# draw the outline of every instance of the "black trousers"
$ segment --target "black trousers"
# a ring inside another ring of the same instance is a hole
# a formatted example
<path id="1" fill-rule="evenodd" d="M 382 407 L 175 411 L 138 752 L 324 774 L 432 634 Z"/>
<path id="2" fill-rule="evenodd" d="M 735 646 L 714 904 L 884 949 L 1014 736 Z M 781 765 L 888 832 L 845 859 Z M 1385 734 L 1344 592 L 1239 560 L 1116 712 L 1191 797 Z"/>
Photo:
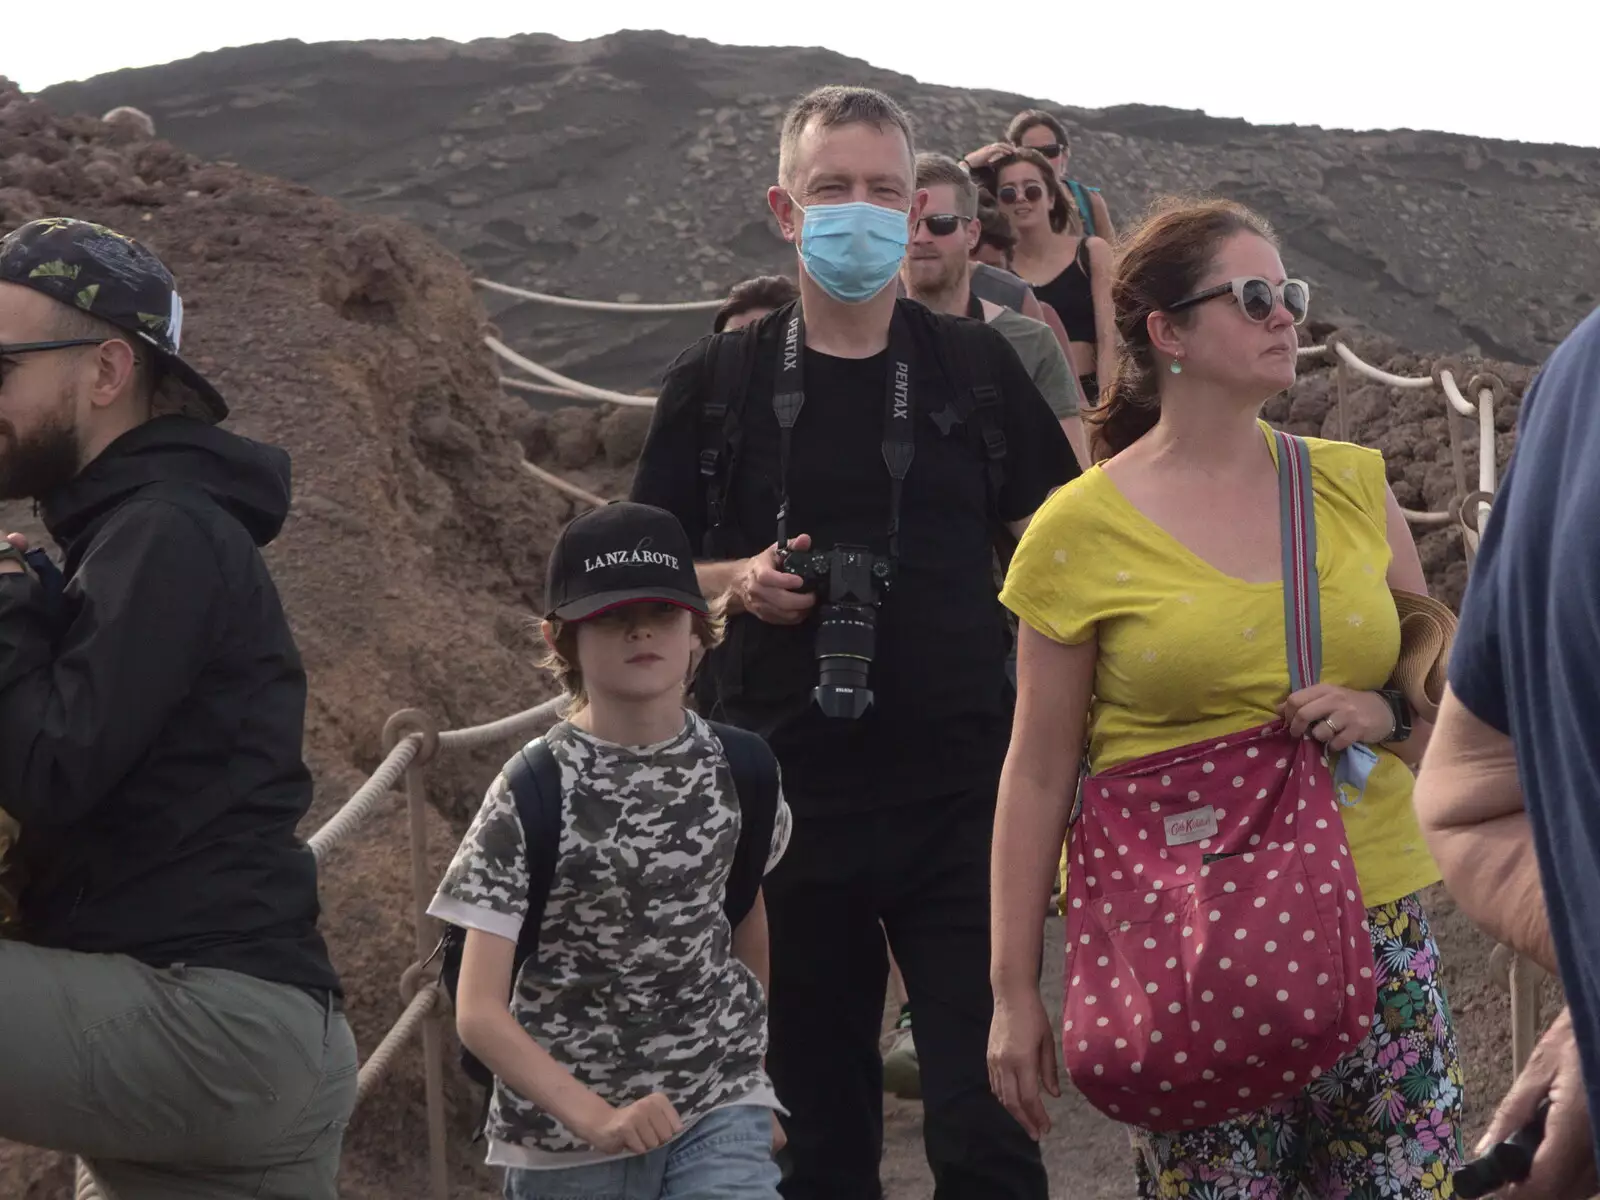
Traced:
<path id="1" fill-rule="evenodd" d="M 989 985 L 989 857 L 995 800 L 993 785 L 982 791 L 847 816 L 797 817 L 789 849 L 764 886 L 770 933 L 772 984 L 768 1068 L 788 1117 L 788 1173 L 780 1191 L 787 1200 L 879 1200 L 883 1126 L 882 1066 L 879 1045 L 888 967 L 884 929 L 903 974 L 913 1015 L 924 1105 L 924 1142 L 938 1200 L 1047 1200 L 1047 1182 L 1038 1147 L 990 1093 L 985 1060 L 993 1000 Z"/>

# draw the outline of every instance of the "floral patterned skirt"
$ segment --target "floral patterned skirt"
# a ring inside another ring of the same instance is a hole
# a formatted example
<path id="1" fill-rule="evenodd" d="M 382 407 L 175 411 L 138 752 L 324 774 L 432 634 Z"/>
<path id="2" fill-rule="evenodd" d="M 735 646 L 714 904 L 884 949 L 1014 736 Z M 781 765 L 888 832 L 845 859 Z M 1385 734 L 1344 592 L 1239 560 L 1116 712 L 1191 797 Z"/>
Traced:
<path id="1" fill-rule="evenodd" d="M 1419 897 L 1415 895 L 1369 909 L 1378 978 L 1377 1014 L 1369 1036 L 1297 1096 L 1262 1111 L 1203 1129 L 1165 1134 L 1133 1130 L 1139 1196 L 1144 1200 L 1293 1200 L 1305 1195 L 1323 1200 L 1445 1200 L 1453 1194 L 1448 1178 L 1461 1161 L 1462 1074 L 1455 1031 L 1439 973 L 1438 951 Z"/>

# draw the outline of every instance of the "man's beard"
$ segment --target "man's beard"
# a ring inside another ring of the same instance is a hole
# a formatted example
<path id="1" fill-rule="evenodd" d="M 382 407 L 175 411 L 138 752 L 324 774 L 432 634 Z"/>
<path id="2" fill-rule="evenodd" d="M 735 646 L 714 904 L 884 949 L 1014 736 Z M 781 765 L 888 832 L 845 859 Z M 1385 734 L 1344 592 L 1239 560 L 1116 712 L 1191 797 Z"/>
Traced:
<path id="1" fill-rule="evenodd" d="M 76 429 L 71 416 L 73 405 L 68 399 L 25 438 L 19 438 L 12 423 L 0 419 L 0 500 L 36 499 L 71 481 L 79 472 L 80 453 Z"/>
<path id="2" fill-rule="evenodd" d="M 939 258 L 938 260 L 923 260 L 917 265 L 925 267 L 937 266 L 939 271 L 913 271 L 916 291 L 932 300 L 941 300 L 958 291 L 966 281 L 969 263 L 964 259 L 957 264 Z"/>

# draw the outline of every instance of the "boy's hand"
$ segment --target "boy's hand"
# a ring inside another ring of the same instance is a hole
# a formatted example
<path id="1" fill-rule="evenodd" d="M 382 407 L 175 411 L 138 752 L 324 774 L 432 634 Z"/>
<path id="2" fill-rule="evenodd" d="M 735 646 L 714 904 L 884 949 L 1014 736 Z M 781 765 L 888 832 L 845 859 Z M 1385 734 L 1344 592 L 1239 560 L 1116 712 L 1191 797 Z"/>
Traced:
<path id="1" fill-rule="evenodd" d="M 574 1132 L 599 1151 L 610 1154 L 624 1153 L 643 1154 L 663 1146 L 683 1129 L 681 1119 L 668 1099 L 660 1093 L 654 1093 L 621 1109 L 606 1105 L 608 1112 L 593 1128 L 574 1128 Z"/>

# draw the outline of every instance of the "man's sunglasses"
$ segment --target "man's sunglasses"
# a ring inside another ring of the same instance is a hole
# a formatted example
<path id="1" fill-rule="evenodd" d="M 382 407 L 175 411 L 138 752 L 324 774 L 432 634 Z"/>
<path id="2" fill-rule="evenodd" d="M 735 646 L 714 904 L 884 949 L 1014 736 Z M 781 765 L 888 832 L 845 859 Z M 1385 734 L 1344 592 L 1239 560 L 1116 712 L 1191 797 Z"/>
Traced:
<path id="1" fill-rule="evenodd" d="M 1023 185 L 1020 189 L 1015 185 L 1004 185 L 998 189 L 997 197 L 1000 202 L 1009 205 L 1018 203 L 1019 195 L 1031 203 L 1036 203 L 1045 197 L 1045 189 L 1042 184 L 1030 181 Z"/>
<path id="2" fill-rule="evenodd" d="M 947 236 L 954 233 L 961 228 L 962 224 L 973 219 L 969 217 L 951 214 L 936 214 L 923 216 L 920 221 L 932 235 L 940 237 Z"/>
<path id="3" fill-rule="evenodd" d="M 1045 157 L 1051 159 L 1059 157 L 1066 148 L 1065 144 L 1060 142 L 1053 142 L 1044 144 L 1024 147 L 1036 151 Z"/>
<path id="4" fill-rule="evenodd" d="M 10 344 L 0 343 L 0 359 L 23 353 L 39 352 L 94 345 L 100 345 L 113 338 L 78 338 Z"/>
<path id="5" fill-rule="evenodd" d="M 57 350 L 84 346 L 99 345 L 110 339 L 102 338 L 77 338 L 10 344 L 0 343 L 0 369 L 4 366 L 7 360 L 14 355 Z M 0 376 L 1 384 L 4 376 Z"/>
<path id="6" fill-rule="evenodd" d="M 1277 304 L 1281 303 L 1296 325 L 1303 324 L 1307 318 L 1309 305 L 1309 285 L 1302 280 L 1290 279 L 1278 286 L 1261 277 L 1242 277 L 1202 291 L 1168 306 L 1165 311 L 1177 312 L 1208 300 L 1230 294 L 1234 296 L 1242 313 L 1252 322 L 1263 323 L 1270 318 Z"/>

